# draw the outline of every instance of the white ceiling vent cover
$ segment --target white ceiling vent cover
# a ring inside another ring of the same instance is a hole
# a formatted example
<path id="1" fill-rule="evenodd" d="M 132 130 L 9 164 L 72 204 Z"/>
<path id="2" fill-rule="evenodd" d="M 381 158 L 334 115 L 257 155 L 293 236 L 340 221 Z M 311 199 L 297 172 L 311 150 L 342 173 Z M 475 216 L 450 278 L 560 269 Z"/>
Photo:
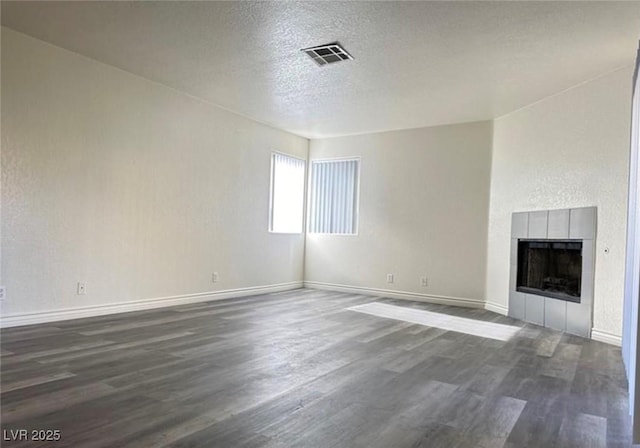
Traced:
<path id="1" fill-rule="evenodd" d="M 314 60 L 319 66 L 330 64 L 347 60 L 351 60 L 354 58 L 337 42 L 333 42 L 333 43 L 307 48 L 301 50 Z"/>

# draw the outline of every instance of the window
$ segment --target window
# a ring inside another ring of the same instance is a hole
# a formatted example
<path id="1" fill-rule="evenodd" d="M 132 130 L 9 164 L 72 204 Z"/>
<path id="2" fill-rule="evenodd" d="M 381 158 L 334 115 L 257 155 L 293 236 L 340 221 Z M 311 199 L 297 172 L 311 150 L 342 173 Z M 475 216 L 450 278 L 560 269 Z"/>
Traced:
<path id="1" fill-rule="evenodd" d="M 305 161 L 297 158 L 273 152 L 271 159 L 271 186 L 269 231 L 276 233 L 301 233 L 303 228 Z"/>
<path id="2" fill-rule="evenodd" d="M 338 234 L 357 234 L 359 159 L 312 161 L 311 190 L 309 209 L 309 233 Z"/>

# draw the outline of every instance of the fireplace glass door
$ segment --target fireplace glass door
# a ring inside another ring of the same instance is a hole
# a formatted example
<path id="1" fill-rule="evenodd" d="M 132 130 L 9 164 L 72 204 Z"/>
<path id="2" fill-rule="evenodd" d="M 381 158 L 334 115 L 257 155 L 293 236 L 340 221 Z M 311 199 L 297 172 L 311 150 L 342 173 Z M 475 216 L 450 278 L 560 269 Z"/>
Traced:
<path id="1" fill-rule="evenodd" d="M 529 240 L 523 239 L 518 242 L 517 291 L 579 303 L 580 299 L 582 271 L 582 240 Z"/>

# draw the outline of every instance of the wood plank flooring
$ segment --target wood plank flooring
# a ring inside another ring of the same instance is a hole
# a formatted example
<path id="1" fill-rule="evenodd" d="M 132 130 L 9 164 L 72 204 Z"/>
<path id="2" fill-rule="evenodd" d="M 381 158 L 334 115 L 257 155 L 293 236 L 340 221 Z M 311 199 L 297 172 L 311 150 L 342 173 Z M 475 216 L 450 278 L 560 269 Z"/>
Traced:
<path id="1" fill-rule="evenodd" d="M 305 289 L 288 292 L 1 330 L 1 422 L 4 440 L 16 429 L 60 430 L 60 441 L 2 441 L 4 447 L 348 447 L 511 447 L 630 447 L 630 433 L 625 376 L 619 348 L 524 323 L 487 311 Z M 505 342 L 358 313 L 346 309 L 373 301 L 523 327 L 513 339 Z"/>

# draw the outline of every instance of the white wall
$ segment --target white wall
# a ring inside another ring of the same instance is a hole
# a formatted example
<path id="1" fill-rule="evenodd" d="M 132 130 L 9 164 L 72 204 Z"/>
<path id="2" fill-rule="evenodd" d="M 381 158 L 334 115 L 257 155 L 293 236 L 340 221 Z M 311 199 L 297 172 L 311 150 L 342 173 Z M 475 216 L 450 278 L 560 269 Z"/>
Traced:
<path id="1" fill-rule="evenodd" d="M 3 28 L 2 33 L 2 256 L 0 284 L 7 286 L 7 299 L 1 303 L 3 319 L 35 313 L 132 303 L 141 300 L 233 290 L 269 285 L 294 285 L 304 279 L 316 286 L 348 286 L 372 292 L 391 291 L 407 297 L 449 297 L 456 303 L 476 305 L 485 298 L 493 309 L 504 309 L 508 302 L 510 214 L 514 211 L 595 206 L 599 207 L 594 326 L 600 331 L 620 336 L 621 326 L 631 75 L 631 67 L 584 84 L 491 122 L 472 123 L 312 141 L 311 154 L 314 158 L 362 156 L 359 234 L 354 237 L 307 235 L 305 257 L 303 236 L 268 234 L 269 153 L 273 149 L 307 158 L 310 142 L 225 111 L 155 83 Z M 87 282 L 87 295 L 76 295 L 76 282 Z M 220 272 L 220 283 L 211 283 L 211 272 Z M 395 273 L 395 284 L 386 284 L 386 273 Z M 429 287 L 420 286 L 421 275 L 429 276 Z"/>
<path id="2" fill-rule="evenodd" d="M 627 68 L 581 85 L 498 119 L 494 121 L 494 140 L 491 181 L 486 298 L 488 302 L 505 307 L 508 303 L 511 212 L 596 206 L 598 215 L 596 249 L 594 329 L 615 336 L 621 336 L 625 245 L 632 68 Z M 604 248 L 609 248 L 609 254 L 604 253 Z"/>
<path id="3" fill-rule="evenodd" d="M 471 123 L 310 141 L 310 159 L 352 156 L 361 156 L 359 231 L 358 236 L 307 235 L 305 262 L 305 282 L 315 286 L 343 286 L 365 288 L 369 291 L 390 290 L 415 298 L 423 296 L 446 296 L 467 304 L 483 300 L 485 282 L 486 246 L 489 196 L 492 122 Z M 386 273 L 395 273 L 395 283 L 386 283 Z M 421 287 L 420 277 L 424 275 L 428 276 L 429 286 Z"/>
<path id="4" fill-rule="evenodd" d="M 69 309 L 207 292 L 302 281 L 304 236 L 268 234 L 270 151 L 276 150 L 307 158 L 309 141 L 257 123 L 117 69 L 3 28 L 2 33 L 2 280 L 7 288 L 7 297 L 2 306 L 3 319 L 27 313 Z M 87 295 L 76 295 L 76 282 L 87 282 Z M 219 272 L 220 283 L 212 284 L 212 271 Z"/>

